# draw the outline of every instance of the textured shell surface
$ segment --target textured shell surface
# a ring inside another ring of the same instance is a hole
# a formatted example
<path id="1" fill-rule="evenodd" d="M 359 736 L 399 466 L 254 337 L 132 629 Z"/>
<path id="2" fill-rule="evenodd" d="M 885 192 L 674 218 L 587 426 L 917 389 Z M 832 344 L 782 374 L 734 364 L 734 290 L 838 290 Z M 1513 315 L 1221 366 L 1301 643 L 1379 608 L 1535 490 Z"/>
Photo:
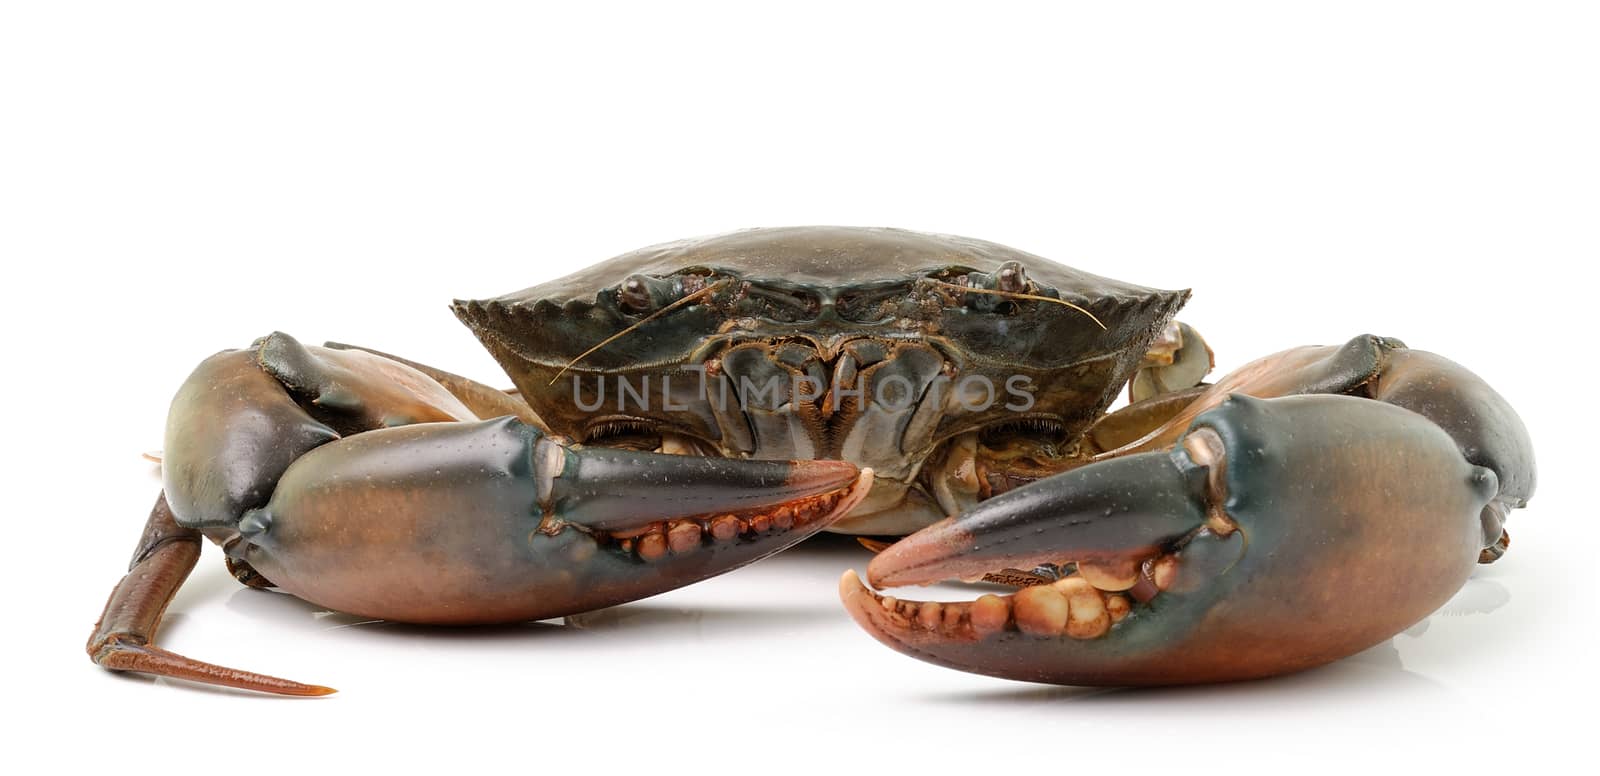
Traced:
<path id="1" fill-rule="evenodd" d="M 558 431 L 584 439 L 588 429 L 623 418 L 638 419 L 708 441 L 729 453 L 765 456 L 848 456 L 849 424 L 872 413 L 812 418 L 810 408 L 778 401 L 802 416 L 786 434 L 812 441 L 762 443 L 734 444 L 703 396 L 685 390 L 690 375 L 749 368 L 751 374 L 816 374 L 829 384 L 839 372 L 842 352 L 873 352 L 894 365 L 877 369 L 877 378 L 903 374 L 920 394 L 937 377 L 981 376 L 994 385 L 1026 383 L 1036 399 L 1030 413 L 1078 431 L 1102 412 L 1130 376 L 1151 340 L 1187 300 L 1189 292 L 1154 289 L 1094 275 L 1015 249 L 982 240 L 885 228 L 788 227 L 748 230 L 645 247 L 529 289 L 485 300 L 456 302 L 455 311 L 502 364 L 526 400 Z M 894 453 L 907 469 L 940 441 L 964 430 L 1017 419 L 1003 411 L 952 411 L 937 413 L 934 432 Z M 646 407 L 612 407 L 600 393 L 603 379 L 672 384 L 673 400 Z M 603 410 L 583 409 L 587 397 Z"/>
<path id="2" fill-rule="evenodd" d="M 456 313 L 479 335 L 491 331 L 502 345 L 513 345 L 523 359 L 562 364 L 638 320 L 617 306 L 618 286 L 631 276 L 663 278 L 695 272 L 739 278 L 759 286 L 808 289 L 833 300 L 854 290 L 910 285 L 918 279 L 933 276 L 956 277 L 964 272 L 993 273 L 1008 262 L 1020 263 L 1039 292 L 1091 309 L 1114 335 L 1131 323 L 1149 324 L 1147 313 L 1175 312 L 1188 299 L 1188 291 L 1160 290 L 1095 275 L 1017 249 L 978 239 L 889 228 L 815 226 L 752 229 L 664 243 L 635 250 L 542 284 L 489 299 L 455 302 Z M 592 368 L 639 366 L 640 340 L 660 346 L 662 325 L 652 331 L 587 356 L 583 366 Z M 1074 330 L 1093 326 L 1085 316 L 1058 308 L 1037 311 L 1069 319 Z M 690 314 L 673 323 L 676 332 L 690 333 L 702 317 Z M 653 362 L 672 355 L 655 346 Z M 679 341 L 692 350 L 692 339 L 667 336 L 666 340 Z"/>
<path id="3" fill-rule="evenodd" d="M 828 227 L 759 228 L 669 242 L 641 248 L 537 286 L 495 298 L 509 304 L 592 302 L 629 274 L 665 276 L 690 268 L 703 267 L 757 279 L 840 288 L 923 275 L 929 271 L 957 267 L 991 273 L 1007 260 L 1023 263 L 1033 280 L 1055 288 L 1069 298 L 1099 296 L 1142 298 L 1160 291 L 1087 273 L 1018 249 L 979 239 L 890 228 Z"/>

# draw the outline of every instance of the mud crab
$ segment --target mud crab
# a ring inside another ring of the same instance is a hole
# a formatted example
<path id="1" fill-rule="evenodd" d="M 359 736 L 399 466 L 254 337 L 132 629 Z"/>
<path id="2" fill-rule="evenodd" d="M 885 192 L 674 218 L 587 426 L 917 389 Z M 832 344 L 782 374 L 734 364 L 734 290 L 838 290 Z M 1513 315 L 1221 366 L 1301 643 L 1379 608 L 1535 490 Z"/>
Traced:
<path id="1" fill-rule="evenodd" d="M 198 558 L 202 536 L 222 546 L 236 579 L 354 614 L 420 624 L 506 622 L 568 615 L 641 598 L 736 568 L 827 529 L 877 538 L 867 576 L 876 587 L 983 578 L 1021 589 L 957 604 L 885 598 L 846 572 L 840 594 L 853 617 L 883 643 L 930 662 L 997 676 L 1073 684 L 1189 683 L 1266 676 L 1330 662 L 1390 637 L 1438 607 L 1464 582 L 1474 563 L 1496 560 L 1509 544 L 1502 523 L 1535 489 L 1532 448 L 1517 414 L 1479 378 L 1441 357 L 1374 336 L 1273 354 L 1206 385 L 1212 355 L 1195 330 L 1173 320 L 1189 295 L 1109 280 L 986 241 L 886 229 L 791 228 L 754 230 L 645 248 L 522 292 L 453 306 L 517 386 L 505 391 L 379 352 L 344 345 L 306 346 L 281 333 L 204 360 L 177 392 L 168 420 L 161 497 L 87 647 L 100 666 L 286 694 L 324 694 L 330 689 L 197 662 L 153 645 L 162 612 Z M 1105 412 L 1127 384 L 1131 404 Z"/>

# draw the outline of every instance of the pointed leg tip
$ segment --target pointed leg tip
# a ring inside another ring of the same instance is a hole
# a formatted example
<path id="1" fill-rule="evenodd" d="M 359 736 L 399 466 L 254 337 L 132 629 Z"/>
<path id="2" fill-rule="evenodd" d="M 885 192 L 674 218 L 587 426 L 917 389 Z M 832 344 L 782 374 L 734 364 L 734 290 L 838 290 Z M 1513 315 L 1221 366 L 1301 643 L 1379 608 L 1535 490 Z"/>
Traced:
<path id="1" fill-rule="evenodd" d="M 875 554 L 881 553 L 893 544 L 893 542 L 876 539 L 871 537 L 861 536 L 855 537 L 859 545 Z"/>
<path id="2" fill-rule="evenodd" d="M 338 689 L 320 685 L 306 684 L 278 679 L 276 684 L 260 683 L 249 685 L 231 685 L 240 688 L 275 695 L 297 697 L 323 697 L 338 693 Z"/>

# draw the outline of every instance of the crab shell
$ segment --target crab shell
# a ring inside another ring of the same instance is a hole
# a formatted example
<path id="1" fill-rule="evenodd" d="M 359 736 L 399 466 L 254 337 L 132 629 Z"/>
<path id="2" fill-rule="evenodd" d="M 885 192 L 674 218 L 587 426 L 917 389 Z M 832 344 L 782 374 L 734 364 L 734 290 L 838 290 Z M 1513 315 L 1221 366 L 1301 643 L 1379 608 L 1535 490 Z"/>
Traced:
<path id="1" fill-rule="evenodd" d="M 1104 278 L 991 242 L 893 229 L 841 227 L 793 227 L 749 230 L 643 248 L 532 288 L 485 300 L 455 302 L 454 310 L 501 364 L 519 391 L 552 431 L 588 443 L 643 429 L 688 441 L 683 447 L 702 454 L 759 459 L 841 459 L 875 470 L 874 493 L 834 530 L 867 534 L 905 534 L 946 514 L 917 476 L 925 462 L 959 434 L 1011 424 L 1034 424 L 1074 441 L 1104 411 L 1137 368 L 1148 346 L 1189 297 L 1188 290 L 1159 290 Z"/>

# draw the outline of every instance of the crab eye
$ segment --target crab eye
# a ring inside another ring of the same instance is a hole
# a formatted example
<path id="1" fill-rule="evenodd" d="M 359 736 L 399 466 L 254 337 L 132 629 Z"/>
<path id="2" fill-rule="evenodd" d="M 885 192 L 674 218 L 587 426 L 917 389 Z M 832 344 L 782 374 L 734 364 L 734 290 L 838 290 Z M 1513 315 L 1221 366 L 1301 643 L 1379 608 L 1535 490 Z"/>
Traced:
<path id="1" fill-rule="evenodd" d="M 678 285 L 669 279 L 653 278 L 645 275 L 635 274 L 627 277 L 616 289 L 617 304 L 625 311 L 634 314 L 645 314 L 663 307 L 677 297 L 679 292 Z"/>
<path id="2" fill-rule="evenodd" d="M 967 284 L 974 288 L 981 288 L 1011 294 L 1029 293 L 1030 282 L 1022 265 L 1015 261 L 1007 261 L 999 266 L 995 271 L 987 273 L 979 272 L 971 272 L 966 276 Z"/>
<path id="3" fill-rule="evenodd" d="M 1026 293 L 1029 284 L 1023 267 L 1015 261 L 1009 261 L 1002 265 L 995 274 L 995 289 L 1010 293 Z"/>
<path id="4" fill-rule="evenodd" d="M 618 299 L 622 306 L 636 312 L 646 311 L 650 305 L 650 299 L 648 290 L 642 278 L 635 276 L 627 278 L 620 286 L 618 292 Z"/>
<path id="5" fill-rule="evenodd" d="M 1018 308 L 1018 303 L 1007 296 L 1028 294 L 1032 292 L 1031 284 L 1022 265 L 1014 260 L 1002 264 L 992 272 L 971 272 L 960 279 L 966 282 L 958 283 L 975 290 L 966 295 L 966 305 L 973 310 L 986 313 L 1013 314 Z"/>

